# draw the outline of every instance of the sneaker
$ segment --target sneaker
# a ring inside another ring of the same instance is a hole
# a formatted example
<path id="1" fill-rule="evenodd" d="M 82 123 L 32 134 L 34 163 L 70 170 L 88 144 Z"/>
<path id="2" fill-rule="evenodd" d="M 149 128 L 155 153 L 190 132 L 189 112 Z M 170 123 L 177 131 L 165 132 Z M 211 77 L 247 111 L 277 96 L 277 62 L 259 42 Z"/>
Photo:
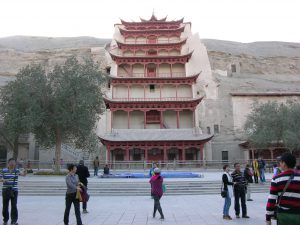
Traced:
<path id="1" fill-rule="evenodd" d="M 160 216 L 160 220 L 164 220 L 165 219 L 163 215 L 161 218 Z"/>
<path id="2" fill-rule="evenodd" d="M 85 208 L 83 211 L 84 214 L 87 214 L 88 212 Z"/>
<path id="3" fill-rule="evenodd" d="M 228 216 L 228 220 L 232 220 L 231 216 L 228 215 L 227 218 Z"/>
<path id="4" fill-rule="evenodd" d="M 247 199 L 247 201 L 253 201 L 253 199 Z"/>
<path id="5" fill-rule="evenodd" d="M 239 219 L 241 217 L 238 215 L 236 215 L 236 218 Z"/>
<path id="6" fill-rule="evenodd" d="M 251 218 L 249 216 L 245 215 L 241 217 L 244 218 L 248 218 L 246 219 Z"/>
<path id="7" fill-rule="evenodd" d="M 155 218 L 155 213 L 153 213 L 153 218 Z"/>

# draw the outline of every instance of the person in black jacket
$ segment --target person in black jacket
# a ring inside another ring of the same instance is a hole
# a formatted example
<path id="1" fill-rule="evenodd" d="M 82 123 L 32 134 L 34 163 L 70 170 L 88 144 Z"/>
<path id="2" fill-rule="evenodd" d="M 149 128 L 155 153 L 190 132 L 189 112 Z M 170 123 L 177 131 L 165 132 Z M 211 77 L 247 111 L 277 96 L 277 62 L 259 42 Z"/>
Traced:
<path id="1" fill-rule="evenodd" d="M 77 171 L 76 174 L 78 175 L 80 183 L 81 182 L 87 189 L 88 182 L 87 178 L 90 177 L 90 174 L 88 169 L 85 165 L 84 167 L 84 162 L 85 161 L 81 160 L 80 159 L 79 164 L 77 167 Z M 87 203 L 85 202 L 84 201 L 82 205 L 83 209 L 83 213 L 88 213 L 87 208 Z"/>
<path id="2" fill-rule="evenodd" d="M 236 218 L 240 218 L 240 208 L 239 199 L 241 199 L 242 215 L 243 218 L 249 218 L 248 214 L 247 216 L 246 197 L 246 180 L 241 171 L 240 165 L 239 163 L 235 163 L 234 166 L 235 169 L 231 175 L 233 179 L 233 182 L 235 182 L 234 188 L 235 206 L 235 210 Z"/>
<path id="3" fill-rule="evenodd" d="M 247 198 L 247 201 L 254 201 L 251 198 L 251 185 L 253 182 L 253 177 L 252 179 L 253 174 L 252 172 L 249 164 L 247 164 L 244 171 L 244 176 L 247 182 L 246 186 L 247 196 L 246 194 Z"/>
<path id="4" fill-rule="evenodd" d="M 233 196 L 233 190 L 232 186 L 234 183 L 232 182 L 232 178 L 229 173 L 230 170 L 229 165 L 224 165 L 223 168 L 224 172 L 222 176 L 223 188 L 223 190 L 227 191 L 227 195 L 225 198 L 225 200 L 223 210 L 223 219 L 229 220 L 233 220 L 232 219 L 229 214 L 229 210 L 231 205 L 231 199 Z"/>

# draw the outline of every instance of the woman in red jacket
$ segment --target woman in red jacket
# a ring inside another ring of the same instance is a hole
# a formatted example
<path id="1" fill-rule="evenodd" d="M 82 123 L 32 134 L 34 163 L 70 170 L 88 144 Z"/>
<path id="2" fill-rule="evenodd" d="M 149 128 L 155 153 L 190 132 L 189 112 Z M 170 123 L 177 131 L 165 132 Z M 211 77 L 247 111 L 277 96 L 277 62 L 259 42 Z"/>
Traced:
<path id="1" fill-rule="evenodd" d="M 154 171 L 154 176 L 152 176 L 149 182 L 151 183 L 151 195 L 153 196 L 154 202 L 154 206 L 153 217 L 154 219 L 157 210 L 159 211 L 162 221 L 164 218 L 164 217 L 160 203 L 160 198 L 162 197 L 163 193 L 163 178 L 164 177 L 160 176 L 160 170 L 159 168 L 155 168 Z"/>

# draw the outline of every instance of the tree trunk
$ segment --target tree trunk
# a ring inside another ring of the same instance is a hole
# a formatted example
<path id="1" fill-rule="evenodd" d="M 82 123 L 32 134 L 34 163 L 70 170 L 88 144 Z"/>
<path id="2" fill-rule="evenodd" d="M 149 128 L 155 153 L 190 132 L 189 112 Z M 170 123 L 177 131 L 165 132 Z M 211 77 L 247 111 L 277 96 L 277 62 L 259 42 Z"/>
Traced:
<path id="1" fill-rule="evenodd" d="M 13 157 L 16 161 L 18 158 L 18 146 L 19 142 L 18 144 L 19 136 L 17 136 L 14 141 L 13 146 Z"/>
<path id="2" fill-rule="evenodd" d="M 55 172 L 59 172 L 60 170 L 60 165 L 61 153 L 61 149 L 62 139 L 61 132 L 57 127 L 56 132 L 56 140 L 55 157 Z"/>

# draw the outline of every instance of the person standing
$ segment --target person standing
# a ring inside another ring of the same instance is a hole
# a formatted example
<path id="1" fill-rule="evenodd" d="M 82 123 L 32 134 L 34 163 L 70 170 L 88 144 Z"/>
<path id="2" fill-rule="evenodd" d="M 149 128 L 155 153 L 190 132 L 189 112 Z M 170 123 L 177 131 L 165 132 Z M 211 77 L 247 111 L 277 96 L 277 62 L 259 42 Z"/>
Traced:
<path id="1" fill-rule="evenodd" d="M 233 196 L 233 189 L 232 187 L 234 183 L 232 182 L 232 178 L 229 173 L 230 170 L 229 165 L 224 165 L 223 168 L 224 172 L 222 176 L 223 188 L 223 190 L 227 191 L 227 195 L 225 198 L 225 200 L 223 210 L 223 219 L 229 220 L 233 220 L 232 219 L 229 214 L 229 210 L 231 205 L 231 199 Z"/>
<path id="2" fill-rule="evenodd" d="M 270 192 L 267 203 L 266 210 L 266 225 L 271 225 L 271 219 L 274 215 L 277 207 L 277 225 L 294 225 L 299 224 L 300 218 L 300 195 L 299 197 L 300 189 L 300 174 L 298 170 L 294 170 L 296 163 L 296 158 L 291 153 L 287 152 L 282 155 L 280 162 L 280 167 L 283 172 L 273 177 L 271 183 Z"/>
<path id="3" fill-rule="evenodd" d="M 258 177 L 260 177 L 259 168 L 257 159 L 254 159 L 252 163 L 253 172 L 254 178 L 255 183 L 258 183 Z"/>
<path id="4" fill-rule="evenodd" d="M 66 206 L 64 214 L 64 223 L 65 225 L 69 225 L 69 215 L 72 203 L 73 203 L 77 224 L 78 225 L 83 225 L 82 222 L 80 212 L 80 206 L 79 199 L 76 199 L 76 195 L 77 191 L 82 191 L 80 187 L 78 175 L 76 174 L 77 168 L 74 164 L 69 164 L 68 167 L 69 174 L 66 177 L 66 182 L 67 188 L 65 202 L 66 200 Z"/>
<path id="5" fill-rule="evenodd" d="M 253 182 L 253 177 L 252 179 L 253 174 L 252 172 L 249 164 L 247 164 L 245 169 L 244 172 L 244 176 L 246 180 L 246 187 L 247 195 L 246 193 L 247 201 L 254 201 L 251 198 L 251 186 Z"/>
<path id="6" fill-rule="evenodd" d="M 84 165 L 84 161 L 80 159 L 79 164 L 77 168 L 76 174 L 78 175 L 79 179 L 79 180 L 86 188 L 87 189 L 88 182 L 87 178 L 91 176 L 90 175 L 88 168 Z M 82 202 L 83 212 L 84 213 L 88 213 L 87 208 L 87 202 Z"/>
<path id="7" fill-rule="evenodd" d="M 106 164 L 104 168 L 103 169 L 103 173 L 106 177 L 107 176 L 110 174 L 110 170 L 107 164 Z"/>
<path id="8" fill-rule="evenodd" d="M 0 181 L 3 182 L 2 192 L 3 204 L 2 215 L 3 213 L 3 225 L 7 225 L 8 224 L 9 216 L 9 202 L 11 202 L 11 225 L 18 225 L 17 221 L 18 219 L 17 198 L 18 200 L 18 177 L 19 175 L 24 176 L 26 175 L 26 169 L 25 171 L 21 173 L 19 169 L 16 168 L 16 162 L 14 158 L 10 158 L 8 161 L 8 167 L 2 170 L 0 175 L 1 179 Z"/>
<path id="9" fill-rule="evenodd" d="M 94 169 L 94 176 L 98 176 L 98 172 L 100 164 L 98 157 L 98 156 L 94 159 L 93 163 Z"/>
<path id="10" fill-rule="evenodd" d="M 164 215 L 160 204 L 160 200 L 163 194 L 163 178 L 160 174 L 161 172 L 159 168 L 155 168 L 154 171 L 154 176 L 152 176 L 149 182 L 150 182 L 151 186 L 151 195 L 153 196 L 154 202 L 153 218 L 155 218 L 156 212 L 158 210 L 160 214 L 161 217 L 159 218 L 162 220 L 164 219 Z"/>
<path id="11" fill-rule="evenodd" d="M 235 182 L 234 188 L 235 206 L 235 212 L 236 218 L 240 218 L 240 206 L 239 201 L 241 198 L 242 216 L 244 218 L 249 218 L 248 214 L 247 216 L 246 197 L 246 181 L 241 171 L 239 163 L 235 163 L 234 166 L 235 169 L 231 175 L 233 180 L 233 182 Z"/>
<path id="12" fill-rule="evenodd" d="M 154 163 L 152 163 L 152 166 L 149 171 L 149 176 L 150 178 L 155 175 L 154 170 L 156 167 L 157 169 L 157 165 Z"/>
<path id="13" fill-rule="evenodd" d="M 260 181 L 263 183 L 265 183 L 265 161 L 260 157 L 258 160 L 258 164 L 260 176 Z"/>

